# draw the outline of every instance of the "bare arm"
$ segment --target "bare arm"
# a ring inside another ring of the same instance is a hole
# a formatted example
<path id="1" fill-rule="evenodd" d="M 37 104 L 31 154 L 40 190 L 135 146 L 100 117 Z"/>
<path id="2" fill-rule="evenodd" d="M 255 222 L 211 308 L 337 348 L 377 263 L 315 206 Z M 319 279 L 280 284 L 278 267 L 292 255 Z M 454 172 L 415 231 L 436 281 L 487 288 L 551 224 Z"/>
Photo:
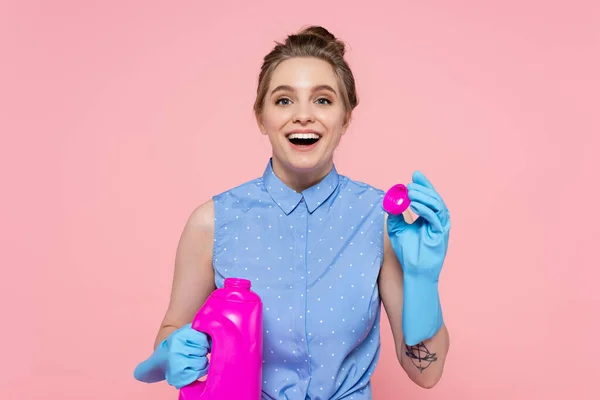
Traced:
<path id="1" fill-rule="evenodd" d="M 390 323 L 395 344 L 397 356 L 400 364 L 411 380 L 421 387 L 428 388 L 434 387 L 441 378 L 445 361 L 449 348 L 449 334 L 445 325 L 431 338 L 415 346 L 407 346 L 404 341 L 404 336 L 402 328 L 402 321 L 404 286 L 403 274 L 401 266 L 391 245 L 387 231 L 384 227 L 384 259 L 379 278 L 379 289 L 383 304 Z"/>
<path id="2" fill-rule="evenodd" d="M 154 349 L 170 334 L 184 325 L 191 322 L 200 308 L 215 288 L 214 279 L 214 272 L 212 264 L 214 228 L 214 208 L 213 201 L 211 200 L 196 208 L 191 214 L 184 228 L 177 248 L 172 287 L 169 305 L 160 327 L 154 345 Z"/>

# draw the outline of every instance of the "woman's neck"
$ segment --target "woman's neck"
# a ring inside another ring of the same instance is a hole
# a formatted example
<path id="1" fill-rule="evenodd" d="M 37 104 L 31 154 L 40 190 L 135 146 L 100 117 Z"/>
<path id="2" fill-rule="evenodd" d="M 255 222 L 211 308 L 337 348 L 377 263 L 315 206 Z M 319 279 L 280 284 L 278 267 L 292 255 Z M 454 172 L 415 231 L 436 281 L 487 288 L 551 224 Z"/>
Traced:
<path id="1" fill-rule="evenodd" d="M 317 184 L 323 180 L 331 170 L 333 166 L 332 162 L 327 163 L 324 167 L 302 170 L 287 168 L 273 157 L 272 167 L 275 174 L 284 184 L 299 193 Z"/>

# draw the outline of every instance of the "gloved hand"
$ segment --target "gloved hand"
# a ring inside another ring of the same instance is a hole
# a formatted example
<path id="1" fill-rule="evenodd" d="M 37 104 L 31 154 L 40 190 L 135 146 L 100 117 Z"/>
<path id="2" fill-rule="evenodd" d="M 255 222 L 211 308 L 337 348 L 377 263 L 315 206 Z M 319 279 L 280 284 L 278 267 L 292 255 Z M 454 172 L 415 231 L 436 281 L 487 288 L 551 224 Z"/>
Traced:
<path id="1" fill-rule="evenodd" d="M 441 327 L 443 323 L 442 313 L 438 290 L 438 281 L 444 260 L 447 252 L 450 226 L 450 215 L 445 203 L 429 181 L 421 172 L 417 171 L 413 174 L 413 182 L 407 185 L 408 196 L 411 201 L 410 209 L 420 216 L 412 224 L 408 224 L 402 215 L 389 215 L 387 221 L 387 228 L 392 246 L 402 266 L 404 273 L 404 289 L 403 328 L 406 344 L 411 346 L 419 343 L 434 336 Z"/>
<path id="2" fill-rule="evenodd" d="M 206 356 L 210 350 L 210 345 L 208 336 L 191 328 L 191 324 L 187 324 L 172 333 L 159 344 L 151 356 L 137 366 L 134 372 L 135 379 L 142 382 L 151 383 L 158 382 L 166 379 L 169 384 L 179 389 L 197 380 L 208 373 L 208 360 Z"/>

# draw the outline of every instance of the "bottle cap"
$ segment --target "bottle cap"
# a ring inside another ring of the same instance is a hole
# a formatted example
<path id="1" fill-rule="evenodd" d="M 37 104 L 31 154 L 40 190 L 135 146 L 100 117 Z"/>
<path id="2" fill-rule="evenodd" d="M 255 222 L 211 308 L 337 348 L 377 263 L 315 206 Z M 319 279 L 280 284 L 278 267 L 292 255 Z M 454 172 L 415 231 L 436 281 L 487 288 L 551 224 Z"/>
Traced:
<path id="1" fill-rule="evenodd" d="M 401 184 L 396 184 L 389 189 L 385 194 L 383 200 L 383 206 L 384 210 L 390 214 L 395 215 L 401 214 L 409 208 L 410 204 L 410 200 L 408 196 L 408 191 L 405 185 Z"/>

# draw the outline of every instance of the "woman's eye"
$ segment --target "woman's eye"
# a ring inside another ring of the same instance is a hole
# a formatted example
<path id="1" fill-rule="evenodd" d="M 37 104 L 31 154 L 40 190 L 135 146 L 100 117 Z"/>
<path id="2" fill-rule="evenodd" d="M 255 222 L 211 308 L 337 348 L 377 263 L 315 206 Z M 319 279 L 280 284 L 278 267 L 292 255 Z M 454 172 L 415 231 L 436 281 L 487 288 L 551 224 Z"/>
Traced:
<path id="1" fill-rule="evenodd" d="M 325 105 L 333 103 L 328 99 L 326 98 L 320 98 L 316 101 L 320 104 Z"/>
<path id="2" fill-rule="evenodd" d="M 290 100 L 286 98 L 280 98 L 282 99 L 278 99 L 275 103 L 278 105 L 288 105 L 290 104 Z"/>

